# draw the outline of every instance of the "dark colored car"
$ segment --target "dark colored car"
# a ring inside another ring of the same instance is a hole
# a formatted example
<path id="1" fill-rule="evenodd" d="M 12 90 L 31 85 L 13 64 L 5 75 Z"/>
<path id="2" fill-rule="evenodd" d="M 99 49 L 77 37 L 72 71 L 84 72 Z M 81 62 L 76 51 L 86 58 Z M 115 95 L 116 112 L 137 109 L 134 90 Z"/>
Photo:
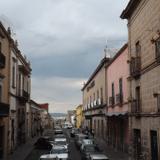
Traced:
<path id="1" fill-rule="evenodd" d="M 49 150 L 47 149 L 51 150 L 52 146 L 48 139 L 44 138 L 46 137 L 43 137 L 39 138 L 35 144 L 34 143 L 35 148 L 40 149 L 44 149 Z"/>
<path id="2" fill-rule="evenodd" d="M 60 127 L 59 129 L 55 129 L 54 132 L 55 136 L 57 134 L 63 134 L 63 131 Z"/>
<path id="3" fill-rule="evenodd" d="M 73 128 L 70 133 L 71 138 L 72 137 L 74 137 L 76 136 L 74 135 L 79 133 L 79 129 L 75 128 Z"/>
<path id="4" fill-rule="evenodd" d="M 81 159 L 84 160 L 89 160 L 90 156 L 90 154 L 96 153 L 100 153 L 100 150 L 97 145 L 91 144 L 90 145 L 86 145 L 84 146 L 82 151 L 81 152 Z"/>
<path id="5" fill-rule="evenodd" d="M 76 134 L 75 137 L 75 144 L 77 148 L 80 148 L 82 143 L 83 138 L 84 139 L 87 139 L 89 137 L 87 135 L 80 133 L 81 134 Z"/>

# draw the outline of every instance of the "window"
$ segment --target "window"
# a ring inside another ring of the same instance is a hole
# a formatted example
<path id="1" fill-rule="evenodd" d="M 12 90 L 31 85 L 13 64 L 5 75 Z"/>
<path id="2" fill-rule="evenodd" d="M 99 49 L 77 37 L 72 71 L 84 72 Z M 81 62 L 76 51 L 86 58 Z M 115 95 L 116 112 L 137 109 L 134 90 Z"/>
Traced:
<path id="1" fill-rule="evenodd" d="M 139 41 L 138 41 L 135 46 L 136 48 L 136 57 L 140 57 L 141 53 L 141 46 Z"/>
<path id="2" fill-rule="evenodd" d="M 2 52 L 2 45 L 0 41 L 0 52 Z"/>
<path id="3" fill-rule="evenodd" d="M 100 88 L 100 95 L 102 102 L 103 100 L 103 88 Z"/>
<path id="4" fill-rule="evenodd" d="M 0 85 L 0 102 L 2 102 L 2 85 Z"/>
<path id="5" fill-rule="evenodd" d="M 12 67 L 12 87 L 15 88 L 16 86 L 16 59 L 14 58 L 12 58 L 12 64 L 13 62 Z"/>
<path id="6" fill-rule="evenodd" d="M 122 78 L 120 78 L 119 81 L 119 92 L 121 96 L 123 92 L 123 89 Z"/>
<path id="7" fill-rule="evenodd" d="M 136 111 L 136 112 L 140 112 L 140 87 L 138 87 L 140 86 L 136 87 L 135 91 L 136 93 L 135 97 L 136 95 L 136 107 L 135 105 L 136 109 L 135 107 Z"/>
<path id="8" fill-rule="evenodd" d="M 99 99 L 99 90 L 97 90 L 97 99 Z"/>
<path id="9" fill-rule="evenodd" d="M 160 111 L 160 95 L 158 93 L 157 98 L 157 107 L 159 113 Z"/>
<path id="10" fill-rule="evenodd" d="M 112 104 L 114 104 L 114 94 L 115 96 L 114 89 L 114 83 L 112 83 Z"/>
<path id="11" fill-rule="evenodd" d="M 95 93 L 93 93 L 93 99 L 95 102 Z"/>
<path id="12" fill-rule="evenodd" d="M 155 43 L 156 51 L 156 58 L 159 58 L 160 56 L 160 38 L 158 39 L 157 39 Z"/>

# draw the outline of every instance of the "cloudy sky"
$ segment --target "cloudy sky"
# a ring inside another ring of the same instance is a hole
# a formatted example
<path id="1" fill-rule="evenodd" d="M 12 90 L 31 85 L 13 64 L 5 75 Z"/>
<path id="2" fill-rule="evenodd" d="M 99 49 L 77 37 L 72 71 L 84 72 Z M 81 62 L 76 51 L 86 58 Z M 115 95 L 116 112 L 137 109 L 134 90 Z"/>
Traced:
<path id="1" fill-rule="evenodd" d="M 19 41 L 19 47 L 23 54 L 25 54 L 31 62 L 32 66 L 32 98 L 39 103 L 48 102 L 50 105 L 50 112 L 65 112 L 69 109 L 75 108 L 78 104 L 82 103 L 81 90 L 83 84 L 89 77 L 104 55 L 103 51 L 107 40 L 107 45 L 110 50 L 119 49 L 127 40 L 127 32 L 126 21 L 121 20 L 119 17 L 122 11 L 128 3 L 128 0 L 1 0 L 0 5 L 0 20 L 6 25 L 10 25 L 13 31 L 13 36 Z"/>

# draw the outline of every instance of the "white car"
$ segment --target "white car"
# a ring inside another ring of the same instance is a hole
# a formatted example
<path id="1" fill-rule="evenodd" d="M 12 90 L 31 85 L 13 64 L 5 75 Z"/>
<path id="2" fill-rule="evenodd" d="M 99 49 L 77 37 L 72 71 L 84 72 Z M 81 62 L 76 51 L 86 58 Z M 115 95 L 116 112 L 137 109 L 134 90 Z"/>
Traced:
<path id="1" fill-rule="evenodd" d="M 63 146 L 68 149 L 68 145 L 67 140 L 66 138 L 55 138 L 54 141 L 50 141 L 50 143 L 54 146 L 52 147 L 57 146 Z"/>
<path id="2" fill-rule="evenodd" d="M 61 154 L 49 154 L 41 155 L 40 159 L 38 160 L 69 160 L 68 155 L 69 154 L 63 153 Z"/>
<path id="3" fill-rule="evenodd" d="M 109 159 L 106 155 L 102 154 L 90 154 L 89 160 L 109 160 Z"/>

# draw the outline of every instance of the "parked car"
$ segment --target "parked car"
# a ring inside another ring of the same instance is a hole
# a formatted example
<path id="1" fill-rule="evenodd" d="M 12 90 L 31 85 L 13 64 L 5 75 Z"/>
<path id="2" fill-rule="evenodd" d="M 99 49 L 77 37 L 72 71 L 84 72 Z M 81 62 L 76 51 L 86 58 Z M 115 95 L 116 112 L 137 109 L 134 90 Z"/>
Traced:
<path id="1" fill-rule="evenodd" d="M 70 136 L 72 137 L 76 137 L 74 136 L 79 133 L 79 129 L 75 128 L 72 128 L 71 133 L 70 131 Z"/>
<path id="2" fill-rule="evenodd" d="M 82 160 L 89 160 L 91 154 L 96 153 L 100 153 L 100 149 L 96 146 L 98 145 L 91 144 L 90 145 L 86 145 L 84 146 L 82 151 L 81 152 L 81 156 Z"/>
<path id="3" fill-rule="evenodd" d="M 66 138 L 66 135 L 62 134 L 56 134 L 55 136 L 54 134 L 54 139 L 57 138 Z"/>
<path id="4" fill-rule="evenodd" d="M 63 126 L 64 129 L 71 129 L 73 127 L 71 123 L 69 122 L 65 122 Z"/>
<path id="5" fill-rule="evenodd" d="M 81 148 L 80 147 L 82 143 L 82 140 L 85 139 L 89 138 L 88 137 L 87 135 L 83 134 L 79 133 L 81 134 L 76 134 L 75 137 L 75 146 L 76 144 L 77 148 Z"/>
<path id="6" fill-rule="evenodd" d="M 98 153 L 100 154 L 90 154 L 89 159 L 90 160 L 109 160 L 109 159 L 106 155 L 102 154 Z"/>
<path id="7" fill-rule="evenodd" d="M 54 131 L 55 136 L 57 134 L 63 134 L 63 130 L 60 128 L 56 128 Z"/>
<path id="8" fill-rule="evenodd" d="M 54 147 L 54 145 L 63 146 L 66 148 L 68 148 L 68 146 L 67 139 L 65 138 L 55 138 L 53 142 L 52 140 L 51 143 Z"/>
<path id="9" fill-rule="evenodd" d="M 83 139 L 82 142 L 80 149 L 81 152 L 83 150 L 84 146 L 94 144 L 94 142 L 95 144 L 94 139 Z"/>
<path id="10" fill-rule="evenodd" d="M 64 153 L 65 154 L 61 153 L 63 154 L 49 154 L 41 155 L 39 160 L 69 160 L 68 155 Z"/>
<path id="11" fill-rule="evenodd" d="M 49 149 L 49 151 L 52 147 L 52 144 L 48 141 L 50 140 L 45 138 L 47 137 L 42 137 L 38 139 L 35 144 L 34 143 L 35 148 L 40 149 Z"/>
<path id="12" fill-rule="evenodd" d="M 64 153 L 68 154 L 69 152 L 68 148 L 65 147 L 60 145 L 54 145 L 51 150 L 50 153 L 51 154 L 60 154 Z"/>

